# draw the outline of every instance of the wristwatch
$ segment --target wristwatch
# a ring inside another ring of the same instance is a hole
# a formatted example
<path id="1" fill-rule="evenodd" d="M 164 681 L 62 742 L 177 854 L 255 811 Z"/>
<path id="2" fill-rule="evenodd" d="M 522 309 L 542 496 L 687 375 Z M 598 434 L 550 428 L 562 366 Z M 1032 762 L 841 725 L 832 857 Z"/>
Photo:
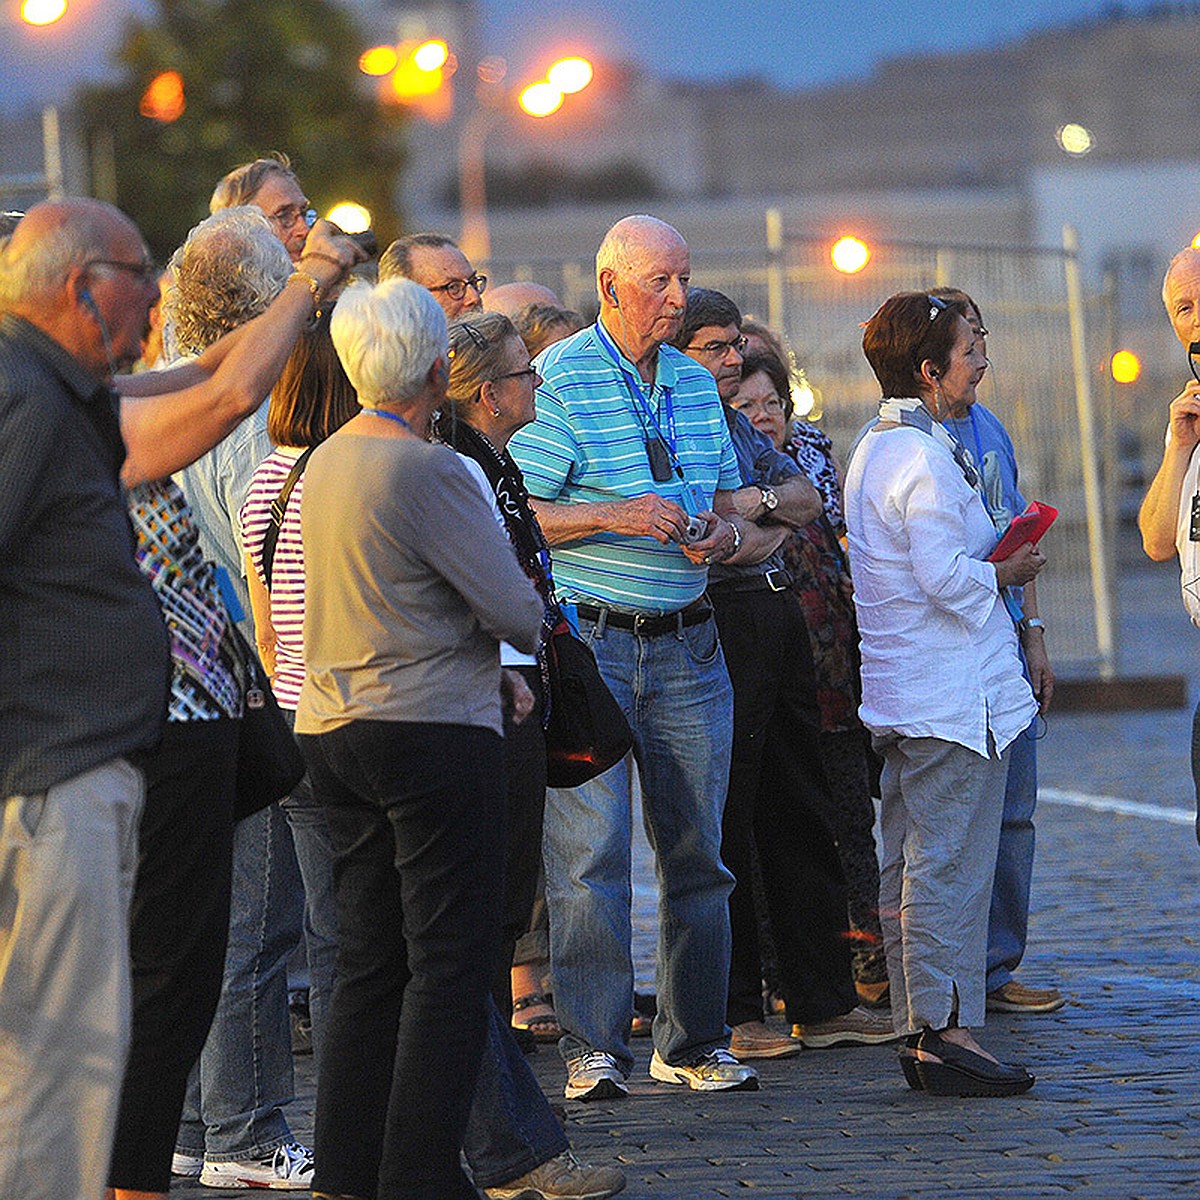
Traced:
<path id="1" fill-rule="evenodd" d="M 1018 626 L 1021 633 L 1027 632 L 1028 630 L 1035 629 L 1044 631 L 1046 627 L 1043 619 L 1036 617 L 1021 618 Z"/>
<path id="2" fill-rule="evenodd" d="M 760 485 L 759 489 L 764 510 L 768 513 L 774 511 L 778 504 L 778 496 L 772 487 L 764 487 Z"/>

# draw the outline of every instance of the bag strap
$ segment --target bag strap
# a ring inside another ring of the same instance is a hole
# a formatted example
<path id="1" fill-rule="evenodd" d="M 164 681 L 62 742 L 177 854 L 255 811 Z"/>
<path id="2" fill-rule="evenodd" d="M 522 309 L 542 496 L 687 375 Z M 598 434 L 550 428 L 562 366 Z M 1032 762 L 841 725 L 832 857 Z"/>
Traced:
<path id="1" fill-rule="evenodd" d="M 270 522 L 264 536 L 262 551 L 262 571 L 268 592 L 271 588 L 273 564 L 277 544 L 290 496 L 303 471 L 315 447 L 310 446 L 299 456 L 288 475 L 282 488 L 270 507 Z"/>

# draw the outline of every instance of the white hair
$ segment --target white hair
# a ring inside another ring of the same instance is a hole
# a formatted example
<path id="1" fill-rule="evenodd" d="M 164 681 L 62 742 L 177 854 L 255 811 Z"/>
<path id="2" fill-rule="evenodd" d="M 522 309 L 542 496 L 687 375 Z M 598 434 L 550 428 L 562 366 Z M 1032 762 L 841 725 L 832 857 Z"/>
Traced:
<path id="1" fill-rule="evenodd" d="M 340 297 L 331 317 L 330 334 L 344 369 L 365 407 L 406 402 L 421 390 L 435 361 L 448 355 L 447 323 L 443 310 L 429 291 L 407 279 L 395 277 L 373 286 L 364 282 L 352 284 Z"/>
<path id="2" fill-rule="evenodd" d="M 293 269 L 290 258 L 262 212 L 254 206 L 238 206 L 218 211 L 194 227 L 169 262 L 172 280 L 163 302 L 164 323 L 171 328 L 179 349 L 186 354 L 200 353 L 226 333 L 265 311 L 281 291 Z"/>
<path id="3" fill-rule="evenodd" d="M 1169 284 L 1172 272 L 1178 263 L 1200 257 L 1200 248 L 1189 246 L 1178 252 L 1171 259 L 1164 276 L 1162 288 L 1162 299 L 1165 307 L 1170 308 L 1169 289 Z"/>

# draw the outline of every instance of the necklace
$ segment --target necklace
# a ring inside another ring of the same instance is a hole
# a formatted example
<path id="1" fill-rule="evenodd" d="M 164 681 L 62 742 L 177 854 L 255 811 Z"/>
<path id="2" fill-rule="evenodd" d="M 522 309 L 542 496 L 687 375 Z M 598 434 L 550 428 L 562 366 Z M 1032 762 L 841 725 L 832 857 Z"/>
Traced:
<path id="1" fill-rule="evenodd" d="M 361 411 L 366 414 L 389 419 L 398 423 L 406 430 L 415 437 L 416 435 L 409 422 L 399 414 L 377 408 L 368 407 L 364 406 Z"/>

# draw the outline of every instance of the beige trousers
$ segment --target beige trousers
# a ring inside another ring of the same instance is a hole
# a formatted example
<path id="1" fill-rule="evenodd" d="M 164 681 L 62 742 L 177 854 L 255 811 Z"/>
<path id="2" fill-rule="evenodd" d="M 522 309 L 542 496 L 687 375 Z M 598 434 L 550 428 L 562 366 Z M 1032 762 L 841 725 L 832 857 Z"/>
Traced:
<path id="1" fill-rule="evenodd" d="M 7 1200 L 98 1200 L 104 1188 L 129 1038 L 130 1012 L 129 911 L 137 862 L 137 832 L 144 794 L 142 775 L 123 759 L 115 759 L 39 794 L 7 797 L 0 808 L 0 1196 Z"/>

